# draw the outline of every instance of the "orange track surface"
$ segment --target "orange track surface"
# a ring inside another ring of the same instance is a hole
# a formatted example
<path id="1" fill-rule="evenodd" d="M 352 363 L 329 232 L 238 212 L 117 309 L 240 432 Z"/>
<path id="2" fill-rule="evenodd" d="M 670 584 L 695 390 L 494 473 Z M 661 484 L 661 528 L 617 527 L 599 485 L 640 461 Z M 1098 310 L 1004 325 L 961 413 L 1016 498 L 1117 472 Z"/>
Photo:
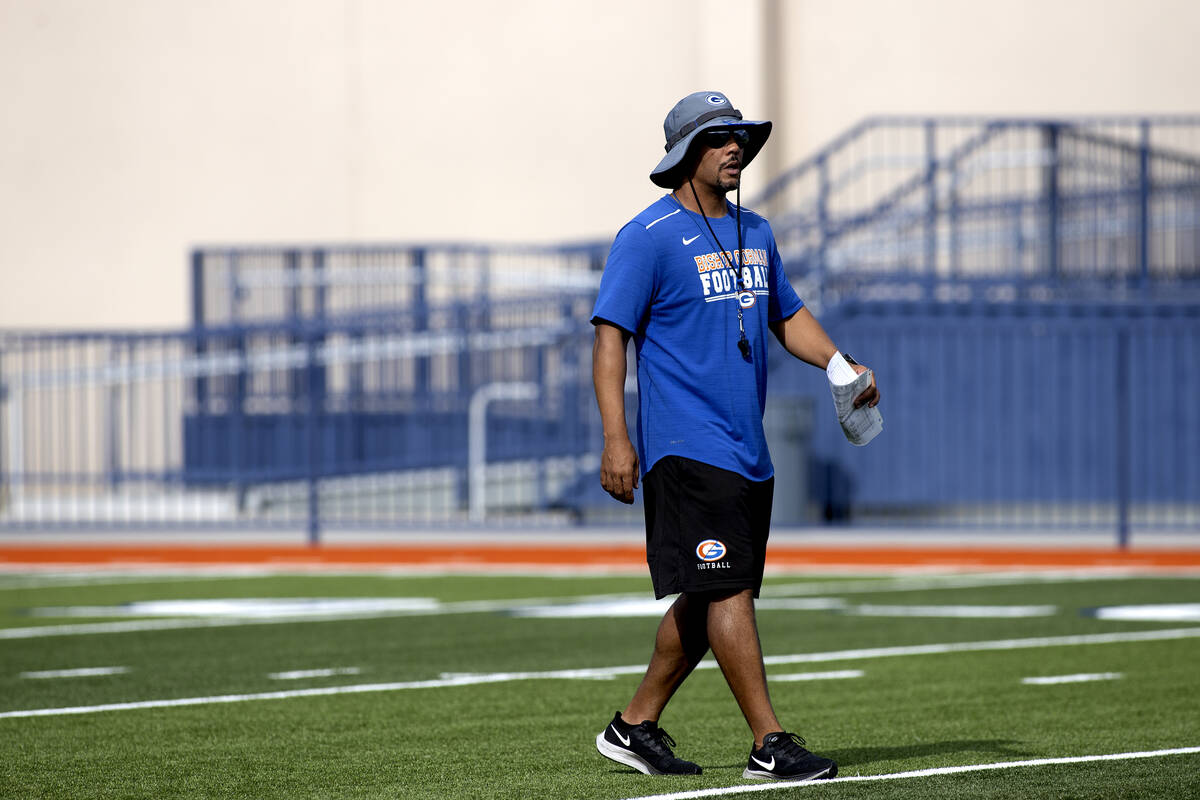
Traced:
<path id="1" fill-rule="evenodd" d="M 443 545 L 328 545 L 317 547 L 278 545 L 245 546 L 229 545 L 84 545 L 0 546 L 0 566 L 15 567 L 91 566 L 260 565 L 310 567 L 476 567 L 536 566 L 645 569 L 644 552 L 640 544 L 616 543 L 602 546 L 576 545 L 450 543 Z M 1026 568 L 1056 569 L 1069 568 L 1200 568 L 1200 550 L 1161 550 L 1123 551 L 1113 548 L 1020 548 L 888 546 L 856 548 L 783 544 L 768 549 L 768 568 L 798 570 L 806 568 L 853 567 L 871 568 L 906 567 L 985 569 Z"/>

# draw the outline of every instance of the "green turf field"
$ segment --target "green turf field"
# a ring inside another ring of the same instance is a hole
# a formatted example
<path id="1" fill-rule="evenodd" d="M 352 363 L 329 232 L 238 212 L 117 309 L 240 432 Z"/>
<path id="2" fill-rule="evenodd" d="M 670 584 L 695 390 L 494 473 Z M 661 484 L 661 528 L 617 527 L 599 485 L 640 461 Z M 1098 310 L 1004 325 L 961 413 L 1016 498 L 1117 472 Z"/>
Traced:
<path id="1" fill-rule="evenodd" d="M 623 614 L 647 608 L 648 582 L 640 578 L 492 576 L 0 576 L 0 798 L 626 798 L 760 784 L 740 779 L 751 741 L 718 669 L 697 670 L 660 721 L 678 742 L 677 753 L 704 766 L 702 777 L 646 777 L 598 756 L 593 738 L 628 699 L 647 657 L 658 618 Z M 759 616 L 775 705 L 786 725 L 807 737 L 810 749 L 838 760 L 842 777 L 880 776 L 933 768 L 1200 747 L 1200 622 L 1098 620 L 1086 610 L 1103 606 L 1200 602 L 1200 578 L 1088 578 L 1060 577 L 769 578 Z M 712 796 L 791 798 L 1200 798 L 1200 753 L 1132 759 L 1024 766 L 873 781 L 841 781 Z M 286 614 L 325 613 L 338 618 L 277 620 L 272 603 L 234 606 L 122 607 L 140 601 L 291 598 Z M 1033 686 L 1022 679 L 1084 674 L 1104 679 Z M 373 605 L 304 604 L 301 598 L 376 599 Z M 1093 636 L 1169 630 L 1160 640 Z M 581 599 L 600 617 L 581 615 Z"/>

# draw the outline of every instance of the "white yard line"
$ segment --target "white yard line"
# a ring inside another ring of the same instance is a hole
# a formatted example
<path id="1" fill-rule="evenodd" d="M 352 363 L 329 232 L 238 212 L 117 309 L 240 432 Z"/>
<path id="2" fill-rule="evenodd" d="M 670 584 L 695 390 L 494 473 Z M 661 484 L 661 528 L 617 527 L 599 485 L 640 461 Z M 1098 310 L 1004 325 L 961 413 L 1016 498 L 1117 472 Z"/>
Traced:
<path id="1" fill-rule="evenodd" d="M 782 674 L 774 674 L 770 676 L 771 682 L 787 682 L 842 679 L 849 679 L 863 677 L 865 673 L 863 670 L 840 670 L 836 671 L 816 672 Z"/>
<path id="2" fill-rule="evenodd" d="M 845 613 L 858 616 L 896 617 L 943 618 L 1026 618 L 1052 616 L 1058 612 L 1057 606 L 1051 605 L 1020 606 L 970 605 L 896 605 L 863 604 L 844 608 Z"/>
<path id="3" fill-rule="evenodd" d="M 318 688 L 247 694 L 240 694 L 142 701 L 96 705 L 24 710 L 0 713 L 0 719 L 88 714 L 109 711 L 133 710 L 234 703 L 262 700 L 282 699 L 404 690 L 409 689 L 436 688 L 501 682 L 512 680 L 507 674 L 499 673 L 494 675 L 463 677 L 459 678 Z"/>
<path id="4" fill-rule="evenodd" d="M 28 679 L 45 679 L 104 676 L 128 673 L 129 668 L 122 666 L 110 666 L 106 667 L 97 667 L 51 670 L 20 672 L 20 677 Z"/>
<path id="5" fill-rule="evenodd" d="M 27 639 L 65 636 L 88 635 L 226 627 L 236 627 L 250 625 L 366 619 L 381 616 L 396 616 L 400 614 L 376 615 L 358 615 L 345 616 L 303 617 L 285 617 L 266 619 L 157 619 L 125 620 L 112 622 L 53 625 L 19 628 L 0 628 L 0 640 Z"/>
<path id="6" fill-rule="evenodd" d="M 361 669 L 357 667 L 336 667 L 328 668 L 301 670 L 295 670 L 271 673 L 267 677 L 274 680 L 294 680 L 345 675 L 357 675 L 361 673 Z"/>
<path id="7" fill-rule="evenodd" d="M 1052 676 L 1037 676 L 1023 678 L 1021 682 L 1027 685 L 1050 685 L 1122 679 L 1123 673 L 1092 673 Z"/>
<path id="8" fill-rule="evenodd" d="M 405 616 L 433 616 L 474 613 L 508 613 L 518 617 L 573 618 L 628 616 L 661 616 L 670 605 L 670 600 L 658 601 L 621 594 L 600 597 L 538 598 L 497 601 L 467 601 L 448 603 L 416 598 L 364 598 L 357 606 L 344 599 L 313 600 L 306 606 L 285 601 L 258 600 L 253 606 L 245 600 L 174 601 L 170 604 L 142 603 L 123 606 L 48 608 L 34 610 L 34 616 L 61 617 L 100 617 L 112 615 L 152 616 L 157 608 L 175 608 L 179 614 L 159 618 L 7 628 L 0 628 L 0 640 L 55 637 L 288 623 L 361 620 Z M 806 597 L 802 598 L 765 598 L 758 601 L 759 610 L 827 610 L 852 612 L 855 608 L 839 598 Z M 993 607 L 969 612 L 942 609 L 936 614 L 925 608 L 922 616 L 1013 616 Z M 223 607 L 225 612 L 192 616 L 193 610 L 213 609 Z M 1025 607 L 1016 607 L 1018 616 L 1026 615 Z"/>
<path id="9" fill-rule="evenodd" d="M 1159 750 L 1054 758 L 1050 758 L 933 768 L 895 773 L 859 776 L 840 776 L 831 780 L 800 782 L 781 781 L 769 783 L 694 790 L 629 798 L 626 800 L 693 800 L 701 798 L 773 791 L 809 789 L 819 791 L 820 787 L 852 782 L 865 782 L 886 781 L 1026 767 L 1064 765 L 1119 760 L 1147 759 L 1200 753 L 1200 747 L 1181 747 Z"/>
<path id="10" fill-rule="evenodd" d="M 228 627 L 260 624 L 358 620 L 397 616 L 479 613 L 509 613 L 519 616 L 585 616 L 599 614 L 606 617 L 637 607 L 644 615 L 657 616 L 667 606 L 645 599 L 644 594 L 617 593 L 590 597 L 529 598 L 500 601 L 474 601 L 443 603 L 426 599 L 421 607 L 397 609 L 338 609 L 333 602 L 319 613 L 292 614 L 286 607 L 270 618 L 236 614 L 182 618 L 178 616 L 10 628 L 0 628 L 0 640 Z M 761 610 L 831 610 L 854 614 L 899 616 L 976 617 L 1019 617 L 1047 615 L 1055 610 L 1050 606 L 942 606 L 854 605 L 837 596 L 821 597 L 816 594 L 892 593 L 1002 585 L 1007 586 L 1133 577 L 1127 571 L 1099 575 L 1094 572 L 1062 570 L 1049 573 L 949 575 L 766 585 L 758 605 Z M 130 611 L 119 606 L 89 610 L 88 616 Z M 235 568 L 232 573 L 242 577 L 250 572 Z M 220 571 L 200 570 L 211 577 Z M 1175 622 L 1192 621 L 1185 616 Z"/>
<path id="11" fill-rule="evenodd" d="M 1089 568 L 1028 571 L 1017 571 L 927 574 L 832 581 L 802 581 L 794 583 L 767 583 L 761 591 L 765 597 L 883 593 L 1024 585 L 1035 585 L 1146 578 L 1194 577 L 1194 573 L 1165 574 L 1159 573 L 1150 574 L 1130 568 Z"/>
<path id="12" fill-rule="evenodd" d="M 1121 621 L 1143 622 L 1147 621 L 1183 623 L 1200 622 L 1200 603 L 1168 603 L 1164 604 L 1145 604 L 1101 607 L 1093 610 L 1093 616 L 1099 619 Z"/>
<path id="13" fill-rule="evenodd" d="M 857 649 L 829 652 L 774 656 L 766 656 L 763 661 L 768 665 L 807 663 L 963 652 L 971 652 L 1135 642 L 1169 640 L 1200 637 L 1200 627 L 1099 634 L 1087 634 L 1049 637 L 919 645 Z"/>
<path id="14" fill-rule="evenodd" d="M 272 617 L 246 617 L 242 616 L 121 620 L 110 622 L 50 625 L 16 628 L 0 628 L 0 640 L 42 638 L 46 637 L 174 630 L 268 624 L 362 620 L 406 616 L 430 616 L 452 614 L 510 612 L 541 604 L 569 601 L 576 602 L 589 600 L 594 598 L 536 598 L 500 601 L 466 601 L 392 610 L 341 612 L 332 610 L 321 614 L 282 614 Z M 614 599 L 628 595 L 612 595 Z"/>
<path id="15" fill-rule="evenodd" d="M 0 712 L 0 719 L 95 713 L 106 711 L 131 710 L 374 692 L 451 687 L 525 680 L 560 679 L 606 679 L 622 675 L 644 674 L 645 664 L 623 666 L 533 672 L 467 673 L 446 674 L 437 679 L 390 683 L 368 684 L 248 694 L 184 698 L 70 707 L 31 709 Z M 1200 627 L 1182 629 L 937 644 L 838 651 L 765 657 L 767 665 L 866 659 L 948 653 L 1170 640 L 1200 637 Z M 697 665 L 696 669 L 715 669 L 718 665 L 709 658 Z"/>

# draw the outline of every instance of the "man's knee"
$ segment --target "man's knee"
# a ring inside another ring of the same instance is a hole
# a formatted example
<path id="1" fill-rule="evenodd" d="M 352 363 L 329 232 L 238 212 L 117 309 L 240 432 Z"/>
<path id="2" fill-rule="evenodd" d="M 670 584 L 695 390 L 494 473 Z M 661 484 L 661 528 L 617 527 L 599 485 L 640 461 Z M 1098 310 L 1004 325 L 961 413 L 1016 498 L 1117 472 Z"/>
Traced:
<path id="1" fill-rule="evenodd" d="M 741 589 L 731 588 L 724 588 L 698 592 L 688 593 L 689 602 L 698 605 L 722 604 L 730 601 L 739 602 L 752 599 L 754 590 L 750 588 Z"/>

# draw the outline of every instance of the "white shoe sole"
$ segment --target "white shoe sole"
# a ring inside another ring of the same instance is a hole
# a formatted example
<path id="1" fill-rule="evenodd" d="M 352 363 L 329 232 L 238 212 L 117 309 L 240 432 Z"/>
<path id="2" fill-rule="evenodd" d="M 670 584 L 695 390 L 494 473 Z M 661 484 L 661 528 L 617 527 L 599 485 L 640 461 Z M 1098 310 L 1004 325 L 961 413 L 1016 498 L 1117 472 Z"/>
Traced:
<path id="1" fill-rule="evenodd" d="M 630 767 L 646 775 L 659 775 L 663 774 L 644 761 L 635 754 L 606 741 L 603 730 L 596 738 L 596 746 L 598 751 L 609 759 Z"/>

